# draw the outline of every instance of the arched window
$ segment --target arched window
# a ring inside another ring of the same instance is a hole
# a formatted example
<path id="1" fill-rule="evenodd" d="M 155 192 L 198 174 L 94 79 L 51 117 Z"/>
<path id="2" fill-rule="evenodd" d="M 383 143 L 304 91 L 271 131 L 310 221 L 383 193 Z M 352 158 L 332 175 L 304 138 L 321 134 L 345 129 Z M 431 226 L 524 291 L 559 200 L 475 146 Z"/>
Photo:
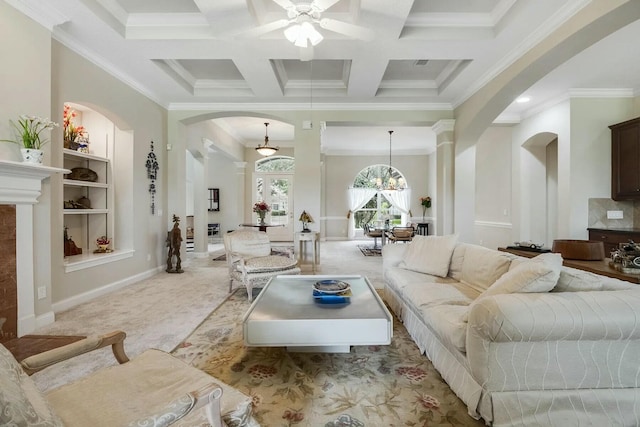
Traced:
<path id="1" fill-rule="evenodd" d="M 272 157 L 267 157 L 257 160 L 255 164 L 255 171 L 258 172 L 268 173 L 273 172 L 293 172 L 295 169 L 295 162 L 294 158 L 286 156 L 270 156 Z"/>
<path id="2" fill-rule="evenodd" d="M 393 166 L 390 173 L 388 165 L 377 164 L 369 166 L 361 170 L 354 179 L 353 188 L 370 188 L 378 190 L 372 198 L 361 208 L 354 213 L 356 230 L 362 228 L 364 224 L 373 223 L 382 223 L 389 218 L 390 226 L 397 225 L 401 225 L 401 217 L 402 213 L 397 209 L 382 195 L 381 191 L 388 186 L 389 179 L 392 178 L 397 182 L 406 182 L 404 175 Z"/>

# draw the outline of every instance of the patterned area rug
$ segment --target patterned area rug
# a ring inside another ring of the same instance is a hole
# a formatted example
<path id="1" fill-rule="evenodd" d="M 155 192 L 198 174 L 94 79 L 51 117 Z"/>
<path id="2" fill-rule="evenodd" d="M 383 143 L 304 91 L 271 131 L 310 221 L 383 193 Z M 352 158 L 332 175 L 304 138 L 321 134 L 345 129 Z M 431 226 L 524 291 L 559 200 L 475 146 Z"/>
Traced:
<path id="1" fill-rule="evenodd" d="M 362 245 L 358 245 L 358 247 L 364 256 L 381 256 L 381 247 L 374 248 L 373 246 Z"/>
<path id="2" fill-rule="evenodd" d="M 421 354 L 400 322 L 394 319 L 394 334 L 391 346 L 354 346 L 349 354 L 291 353 L 282 348 L 248 348 L 243 345 L 242 318 L 249 306 L 244 289 L 239 289 L 215 311 L 183 342 L 172 353 L 179 358 L 252 396 L 255 404 L 254 415 L 263 426 L 323 426 L 327 427 L 402 426 L 483 426 L 482 422 L 468 416 L 466 407 L 449 388 L 425 356 Z"/>

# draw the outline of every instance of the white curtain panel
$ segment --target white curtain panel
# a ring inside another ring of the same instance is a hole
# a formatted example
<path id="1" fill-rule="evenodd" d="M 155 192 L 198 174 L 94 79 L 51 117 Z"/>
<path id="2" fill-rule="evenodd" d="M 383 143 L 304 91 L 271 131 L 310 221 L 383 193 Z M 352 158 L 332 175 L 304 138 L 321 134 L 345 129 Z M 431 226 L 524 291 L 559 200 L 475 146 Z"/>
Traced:
<path id="1" fill-rule="evenodd" d="M 372 188 L 348 188 L 349 208 L 351 212 L 348 221 L 348 238 L 352 240 L 355 236 L 355 212 L 360 209 L 376 194 L 377 190 Z"/>
<path id="2" fill-rule="evenodd" d="M 396 190 L 387 190 L 381 191 L 381 193 L 385 199 L 389 201 L 393 207 L 397 208 L 401 213 L 401 222 L 403 226 L 408 222 L 409 214 L 411 203 L 411 189 L 405 189 L 400 191 Z"/>

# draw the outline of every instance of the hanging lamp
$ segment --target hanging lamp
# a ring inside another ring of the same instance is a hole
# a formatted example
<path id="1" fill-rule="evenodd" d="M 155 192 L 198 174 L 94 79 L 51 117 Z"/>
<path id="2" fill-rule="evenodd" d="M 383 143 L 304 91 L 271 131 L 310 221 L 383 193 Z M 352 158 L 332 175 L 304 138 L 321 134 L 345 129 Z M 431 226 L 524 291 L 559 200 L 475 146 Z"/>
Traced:
<path id="1" fill-rule="evenodd" d="M 380 188 L 389 191 L 399 190 L 403 190 L 406 188 L 406 184 L 403 178 L 399 178 L 397 181 L 393 176 L 392 157 L 392 135 L 394 132 L 393 130 L 389 130 L 389 165 L 388 172 L 389 178 L 386 187 L 382 188 Z M 382 187 L 382 181 L 380 178 L 378 181 L 378 186 Z"/>
<path id="2" fill-rule="evenodd" d="M 270 156 L 276 153 L 279 149 L 279 147 L 274 147 L 269 145 L 269 139 L 267 131 L 269 123 L 267 121 L 265 124 L 264 122 L 265 128 L 265 135 L 264 144 L 259 146 L 255 148 L 258 153 L 263 156 L 266 157 Z"/>

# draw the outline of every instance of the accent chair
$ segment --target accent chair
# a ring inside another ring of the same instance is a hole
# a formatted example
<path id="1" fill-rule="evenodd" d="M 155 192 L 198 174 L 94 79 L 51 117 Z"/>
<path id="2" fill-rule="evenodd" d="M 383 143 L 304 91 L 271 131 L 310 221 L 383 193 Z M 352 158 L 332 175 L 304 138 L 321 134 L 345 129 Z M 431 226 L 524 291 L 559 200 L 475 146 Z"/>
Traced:
<path id="1" fill-rule="evenodd" d="M 252 288 L 264 286 L 270 278 L 279 275 L 285 275 L 300 274 L 301 270 L 298 266 L 293 251 L 289 251 L 288 256 L 272 255 L 271 244 L 267 233 L 250 229 L 240 229 L 224 235 L 224 244 L 230 277 L 229 292 L 233 290 L 233 280 L 240 282 L 246 287 L 249 301 L 252 301 Z"/>

